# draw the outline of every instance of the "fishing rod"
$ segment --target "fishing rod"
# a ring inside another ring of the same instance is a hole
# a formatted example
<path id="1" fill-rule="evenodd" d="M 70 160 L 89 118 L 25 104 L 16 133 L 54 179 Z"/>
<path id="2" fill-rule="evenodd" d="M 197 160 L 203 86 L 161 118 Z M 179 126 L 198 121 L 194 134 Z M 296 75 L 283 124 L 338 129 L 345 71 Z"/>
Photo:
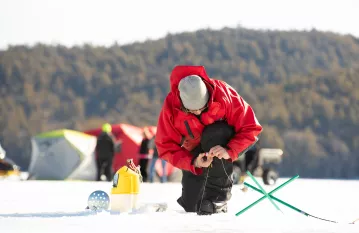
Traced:
<path id="1" fill-rule="evenodd" d="M 308 217 L 310 217 L 324 221 L 335 223 L 340 223 L 340 222 L 327 219 L 315 216 L 308 213 L 298 208 L 279 199 L 274 196 L 273 196 L 269 193 L 268 192 L 268 196 L 272 199 L 284 205 L 293 210 L 294 210 L 299 213 Z M 256 191 L 265 195 L 265 193 L 261 190 L 253 186 L 252 185 L 245 182 L 244 183 L 245 185 L 251 188 Z M 359 223 L 359 218 L 351 222 L 346 224 L 354 224 L 358 221 Z M 265 196 L 264 198 L 266 198 Z"/>

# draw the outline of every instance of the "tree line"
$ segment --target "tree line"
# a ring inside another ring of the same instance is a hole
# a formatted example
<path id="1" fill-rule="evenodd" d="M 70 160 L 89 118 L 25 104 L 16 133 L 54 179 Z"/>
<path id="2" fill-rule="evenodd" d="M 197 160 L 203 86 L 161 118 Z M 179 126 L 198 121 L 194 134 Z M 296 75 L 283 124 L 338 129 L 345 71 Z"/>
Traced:
<path id="1" fill-rule="evenodd" d="M 88 44 L 70 47 L 39 44 L 32 46 L 12 46 L 0 52 L 0 142 L 7 151 L 8 155 L 24 169 L 28 166 L 31 153 L 30 138 L 38 133 L 59 128 L 68 128 L 80 131 L 101 126 L 105 121 L 113 123 L 128 123 L 140 126 L 147 125 L 155 125 L 163 101 L 169 90 L 169 75 L 173 67 L 178 64 L 203 65 L 211 77 L 224 80 L 236 89 L 254 109 L 258 118 L 264 129 L 261 139 L 263 147 L 282 148 L 286 156 L 279 168 L 281 175 L 292 176 L 294 171 L 303 177 L 324 178 L 352 178 L 359 177 L 359 134 L 359 39 L 349 35 L 341 35 L 313 30 L 309 31 L 268 31 L 252 30 L 240 27 L 217 30 L 201 30 L 189 33 L 169 34 L 162 39 L 124 45 L 114 44 L 108 47 L 95 46 Z"/>

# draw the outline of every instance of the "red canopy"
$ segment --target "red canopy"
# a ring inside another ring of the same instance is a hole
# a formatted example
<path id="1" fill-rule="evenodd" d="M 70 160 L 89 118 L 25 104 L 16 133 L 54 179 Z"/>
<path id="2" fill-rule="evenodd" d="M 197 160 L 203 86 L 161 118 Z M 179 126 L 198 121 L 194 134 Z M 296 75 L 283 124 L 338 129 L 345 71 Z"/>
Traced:
<path id="1" fill-rule="evenodd" d="M 137 167 L 139 160 L 138 155 L 140 146 L 143 138 L 143 128 L 138 127 L 128 124 L 124 124 L 116 124 L 112 125 L 112 132 L 116 139 L 117 140 L 122 140 L 121 151 L 115 154 L 115 157 L 113 161 L 113 167 L 114 171 L 116 171 L 126 164 L 127 159 L 132 159 Z M 101 135 L 102 131 L 101 127 L 85 131 L 84 133 L 96 136 Z M 159 175 L 162 175 L 162 168 L 160 164 L 161 162 L 159 159 L 156 163 L 156 170 Z M 174 169 L 174 168 L 171 164 L 167 163 L 167 176 L 171 175 Z M 152 135 L 150 136 L 154 136 L 157 128 L 154 126 L 147 126 L 147 127 Z"/>

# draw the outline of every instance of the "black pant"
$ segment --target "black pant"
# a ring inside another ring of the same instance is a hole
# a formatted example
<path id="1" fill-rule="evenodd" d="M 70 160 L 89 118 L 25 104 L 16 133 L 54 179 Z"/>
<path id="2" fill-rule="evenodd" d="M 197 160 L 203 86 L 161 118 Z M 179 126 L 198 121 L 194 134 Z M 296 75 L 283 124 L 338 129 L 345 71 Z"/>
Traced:
<path id="1" fill-rule="evenodd" d="M 215 158 L 218 163 L 209 168 L 204 170 L 202 175 L 195 175 L 188 171 L 182 171 L 182 195 L 177 201 L 185 210 L 187 212 L 196 212 L 199 210 L 200 206 L 202 200 L 208 200 L 214 202 L 227 202 L 231 197 L 232 182 L 231 173 L 228 173 L 229 178 L 224 172 L 223 168 L 219 159 Z M 228 162 L 222 161 L 226 164 L 227 168 L 226 170 L 229 171 L 233 169 L 233 165 L 228 166 Z M 213 176 L 212 173 L 219 173 L 221 169 L 224 175 L 217 176 Z M 207 181 L 205 186 L 205 181 L 207 174 L 208 171 L 208 176 Z"/>
<path id="2" fill-rule="evenodd" d="M 112 171 L 112 158 L 100 158 L 98 159 L 97 160 L 97 181 L 101 181 L 101 176 L 104 175 L 106 176 L 106 180 L 109 181 L 111 181 L 113 176 Z"/>
<path id="3" fill-rule="evenodd" d="M 147 182 L 148 178 L 147 169 L 149 159 L 145 158 L 140 158 L 142 159 L 139 159 L 140 170 L 142 178 L 143 183 L 144 182 Z"/>
<path id="4" fill-rule="evenodd" d="M 231 175 L 233 171 L 233 163 L 223 159 L 214 158 L 212 165 L 208 168 L 204 168 L 202 175 L 196 175 L 188 171 L 182 171 L 182 195 L 177 201 L 185 210 L 187 212 L 196 212 L 200 207 L 201 200 L 208 200 L 212 202 L 226 202 L 231 199 L 232 180 Z M 200 145 L 190 152 L 195 157 L 197 157 L 199 153 L 208 152 L 213 147 L 217 145 L 226 146 L 230 139 L 234 134 L 234 129 L 223 122 L 217 122 L 206 127 L 203 132 Z M 208 181 L 205 183 L 206 176 Z"/>

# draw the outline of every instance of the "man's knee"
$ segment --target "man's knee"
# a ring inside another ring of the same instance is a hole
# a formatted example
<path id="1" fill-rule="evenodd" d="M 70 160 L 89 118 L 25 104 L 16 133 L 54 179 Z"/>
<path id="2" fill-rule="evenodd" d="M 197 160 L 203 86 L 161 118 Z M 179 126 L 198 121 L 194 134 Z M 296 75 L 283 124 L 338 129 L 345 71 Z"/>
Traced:
<path id="1" fill-rule="evenodd" d="M 187 212 L 196 212 L 197 210 L 197 203 L 192 203 L 187 201 L 189 200 L 185 200 L 183 196 L 182 196 L 177 199 L 177 203 Z"/>
<path id="2" fill-rule="evenodd" d="M 225 147 L 229 142 L 234 135 L 235 131 L 233 126 L 228 125 L 228 123 L 224 121 L 218 121 L 205 127 L 202 133 L 201 140 L 201 146 L 204 151 L 204 152 L 208 152 L 212 147 L 219 145 L 223 147 Z"/>

